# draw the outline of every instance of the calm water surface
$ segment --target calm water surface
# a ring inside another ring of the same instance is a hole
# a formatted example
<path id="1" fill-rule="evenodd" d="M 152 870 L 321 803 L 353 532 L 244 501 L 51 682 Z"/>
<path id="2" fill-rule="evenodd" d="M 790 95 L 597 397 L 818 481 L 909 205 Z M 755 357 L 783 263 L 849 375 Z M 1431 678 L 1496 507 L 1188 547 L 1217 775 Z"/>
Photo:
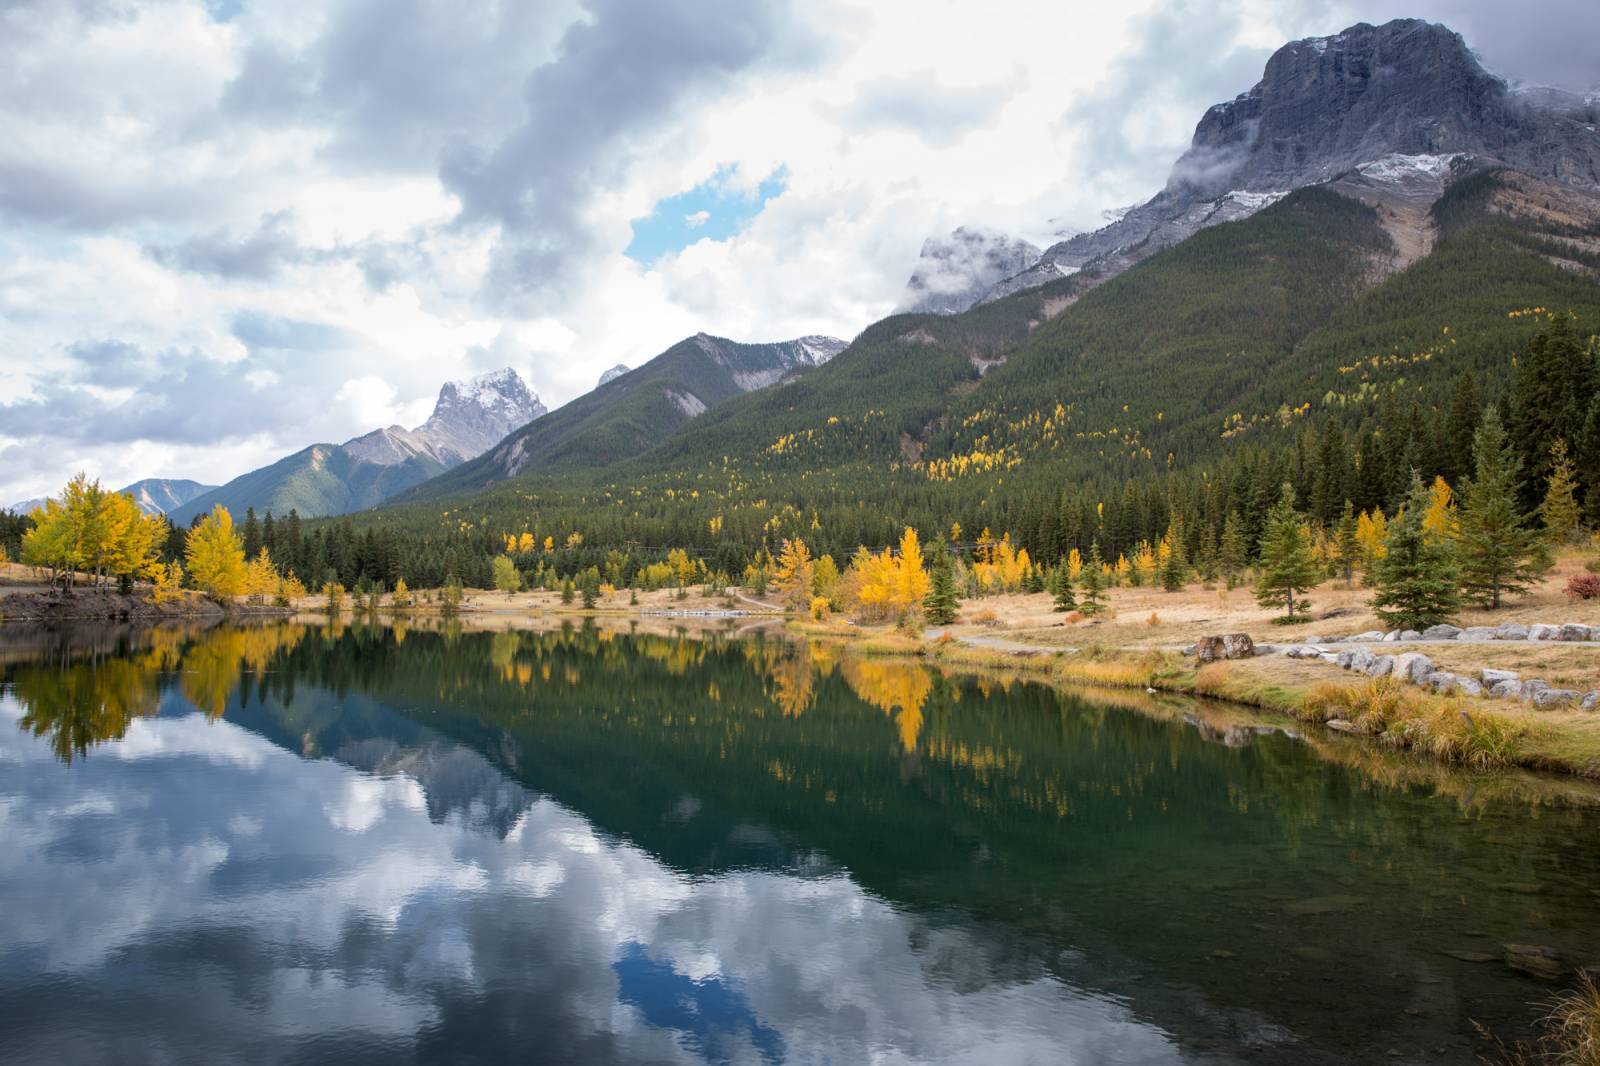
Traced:
<path id="1" fill-rule="evenodd" d="M 1472 1062 L 1475 1018 L 1514 1038 L 1574 967 L 1600 962 L 1600 815 L 1550 783 L 1450 776 L 1360 748 L 1238 726 L 1216 709 L 1129 696 L 1077 697 L 1006 679 L 973 679 L 766 638 L 635 636 L 580 630 L 514 634 L 283 625 L 196 633 L 0 633 L 0 1057 L 6 1063 L 436 1061 L 858 1063 Z M 1506 944 L 1548 949 L 1553 981 L 1507 964 Z"/>

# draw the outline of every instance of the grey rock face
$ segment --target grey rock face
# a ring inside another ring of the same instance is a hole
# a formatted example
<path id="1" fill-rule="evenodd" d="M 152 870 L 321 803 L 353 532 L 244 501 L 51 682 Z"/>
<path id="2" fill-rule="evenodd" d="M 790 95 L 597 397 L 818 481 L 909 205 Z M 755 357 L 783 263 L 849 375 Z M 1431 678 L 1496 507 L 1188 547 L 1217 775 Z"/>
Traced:
<path id="1" fill-rule="evenodd" d="M 1039 260 L 1040 249 L 1027 241 L 962 227 L 943 238 L 931 238 L 924 242 L 918 262 L 908 282 L 898 310 L 906 312 L 953 314 L 966 310 L 978 302 L 999 282 L 1025 271 Z"/>
<path id="2" fill-rule="evenodd" d="M 1431 660 L 1424 654 L 1412 652 L 1396 656 L 1394 662 L 1393 673 L 1396 678 L 1413 683 L 1421 684 L 1426 677 L 1433 672 Z"/>
<path id="3" fill-rule="evenodd" d="M 427 421 L 406 435 L 411 443 L 424 447 L 448 467 L 482 454 L 513 431 L 545 413 L 547 409 L 514 369 L 507 368 L 463 382 L 447 382 L 441 389 L 432 414 Z M 345 446 L 351 448 L 359 442 L 353 441 Z M 371 435 L 357 440 L 367 441 Z"/>
<path id="4" fill-rule="evenodd" d="M 1206 227 L 1246 216 L 1297 188 L 1339 179 L 1357 198 L 1370 199 L 1375 187 L 1398 186 L 1404 195 L 1418 191 L 1431 204 L 1456 168 L 1502 163 L 1527 174 L 1587 188 L 1600 187 L 1600 139 L 1584 111 L 1509 91 L 1505 82 L 1484 70 L 1457 34 L 1442 26 L 1408 18 L 1377 26 L 1358 24 L 1337 35 L 1291 42 L 1272 55 L 1258 84 L 1232 100 L 1212 106 L 1199 121 L 1190 148 L 1178 159 L 1162 192 L 1104 228 L 1052 245 L 1030 269 L 994 286 L 988 300 L 1086 269 L 1101 281 Z"/>
<path id="5" fill-rule="evenodd" d="M 1434 640 L 1456 640 L 1462 632 L 1461 628 L 1443 623 L 1425 628 L 1421 634 L 1423 639 Z"/>
<path id="6" fill-rule="evenodd" d="M 1249 658 L 1255 655 L 1256 649 L 1250 636 L 1244 633 L 1235 633 L 1218 636 L 1204 636 L 1196 647 L 1195 655 L 1198 661 L 1208 663 L 1214 661 Z"/>
<path id="7" fill-rule="evenodd" d="M 630 368 L 625 364 L 620 363 L 603 372 L 598 380 L 597 387 L 606 385 L 611 381 L 629 372 Z"/>

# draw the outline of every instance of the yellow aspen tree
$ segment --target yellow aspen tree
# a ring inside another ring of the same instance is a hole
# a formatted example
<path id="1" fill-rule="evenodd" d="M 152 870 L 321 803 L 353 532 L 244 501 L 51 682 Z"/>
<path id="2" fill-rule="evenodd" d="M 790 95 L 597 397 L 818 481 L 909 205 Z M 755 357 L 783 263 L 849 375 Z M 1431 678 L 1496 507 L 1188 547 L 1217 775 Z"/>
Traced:
<path id="1" fill-rule="evenodd" d="M 268 549 L 263 546 L 255 557 L 247 563 L 244 591 L 249 601 L 254 604 L 264 603 L 268 597 L 274 596 L 278 590 L 279 577 L 269 555 Z"/>
<path id="2" fill-rule="evenodd" d="M 1449 485 L 1441 475 L 1436 477 L 1429 490 L 1429 501 L 1422 523 L 1425 534 L 1436 541 L 1455 540 L 1459 534 L 1459 523 L 1452 491 Z"/>
<path id="3" fill-rule="evenodd" d="M 1075 547 L 1070 550 L 1067 559 L 1067 566 L 1069 575 L 1075 583 L 1081 580 L 1083 568 L 1083 560 L 1079 549 Z"/>
<path id="4" fill-rule="evenodd" d="M 809 551 L 803 540 L 798 538 L 783 540 L 774 576 L 774 580 L 782 597 L 789 606 L 798 611 L 806 610 L 810 603 L 815 572 L 815 566 Z"/>
<path id="5" fill-rule="evenodd" d="M 185 553 L 189 574 L 198 588 L 215 598 L 228 599 L 240 595 L 245 587 L 247 568 L 241 539 L 236 531 L 231 514 L 219 503 L 188 535 L 185 546 Z"/>

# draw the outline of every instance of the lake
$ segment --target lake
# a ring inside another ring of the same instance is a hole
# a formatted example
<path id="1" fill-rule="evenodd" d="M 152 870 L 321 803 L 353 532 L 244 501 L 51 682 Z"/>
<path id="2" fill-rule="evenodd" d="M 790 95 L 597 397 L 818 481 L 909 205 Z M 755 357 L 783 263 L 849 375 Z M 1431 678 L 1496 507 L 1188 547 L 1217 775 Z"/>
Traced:
<path id="1" fill-rule="evenodd" d="M 1575 968 L 1600 962 L 1600 811 L 1586 787 L 1517 775 L 1461 776 L 1345 738 L 1303 737 L 1234 709 L 1132 693 L 1071 693 L 1005 675 L 969 676 L 768 635 L 635 633 L 568 627 L 537 632 L 463 632 L 459 626 L 275 625 L 208 630 L 0 631 L 0 1062 L 242 1062 L 1202 1063 L 1469 1062 L 1484 1047 L 1473 1022 L 1518 1039 Z"/>

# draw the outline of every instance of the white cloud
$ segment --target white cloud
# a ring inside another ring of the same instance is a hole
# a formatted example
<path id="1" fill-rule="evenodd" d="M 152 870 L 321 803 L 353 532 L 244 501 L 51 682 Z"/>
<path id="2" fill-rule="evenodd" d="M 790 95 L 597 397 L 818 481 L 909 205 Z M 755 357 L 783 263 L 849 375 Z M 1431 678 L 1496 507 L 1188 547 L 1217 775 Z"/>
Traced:
<path id="1" fill-rule="evenodd" d="M 709 211 L 705 210 L 700 210 L 690 214 L 685 217 L 685 224 L 691 228 L 699 228 L 709 221 L 711 216 Z"/>

